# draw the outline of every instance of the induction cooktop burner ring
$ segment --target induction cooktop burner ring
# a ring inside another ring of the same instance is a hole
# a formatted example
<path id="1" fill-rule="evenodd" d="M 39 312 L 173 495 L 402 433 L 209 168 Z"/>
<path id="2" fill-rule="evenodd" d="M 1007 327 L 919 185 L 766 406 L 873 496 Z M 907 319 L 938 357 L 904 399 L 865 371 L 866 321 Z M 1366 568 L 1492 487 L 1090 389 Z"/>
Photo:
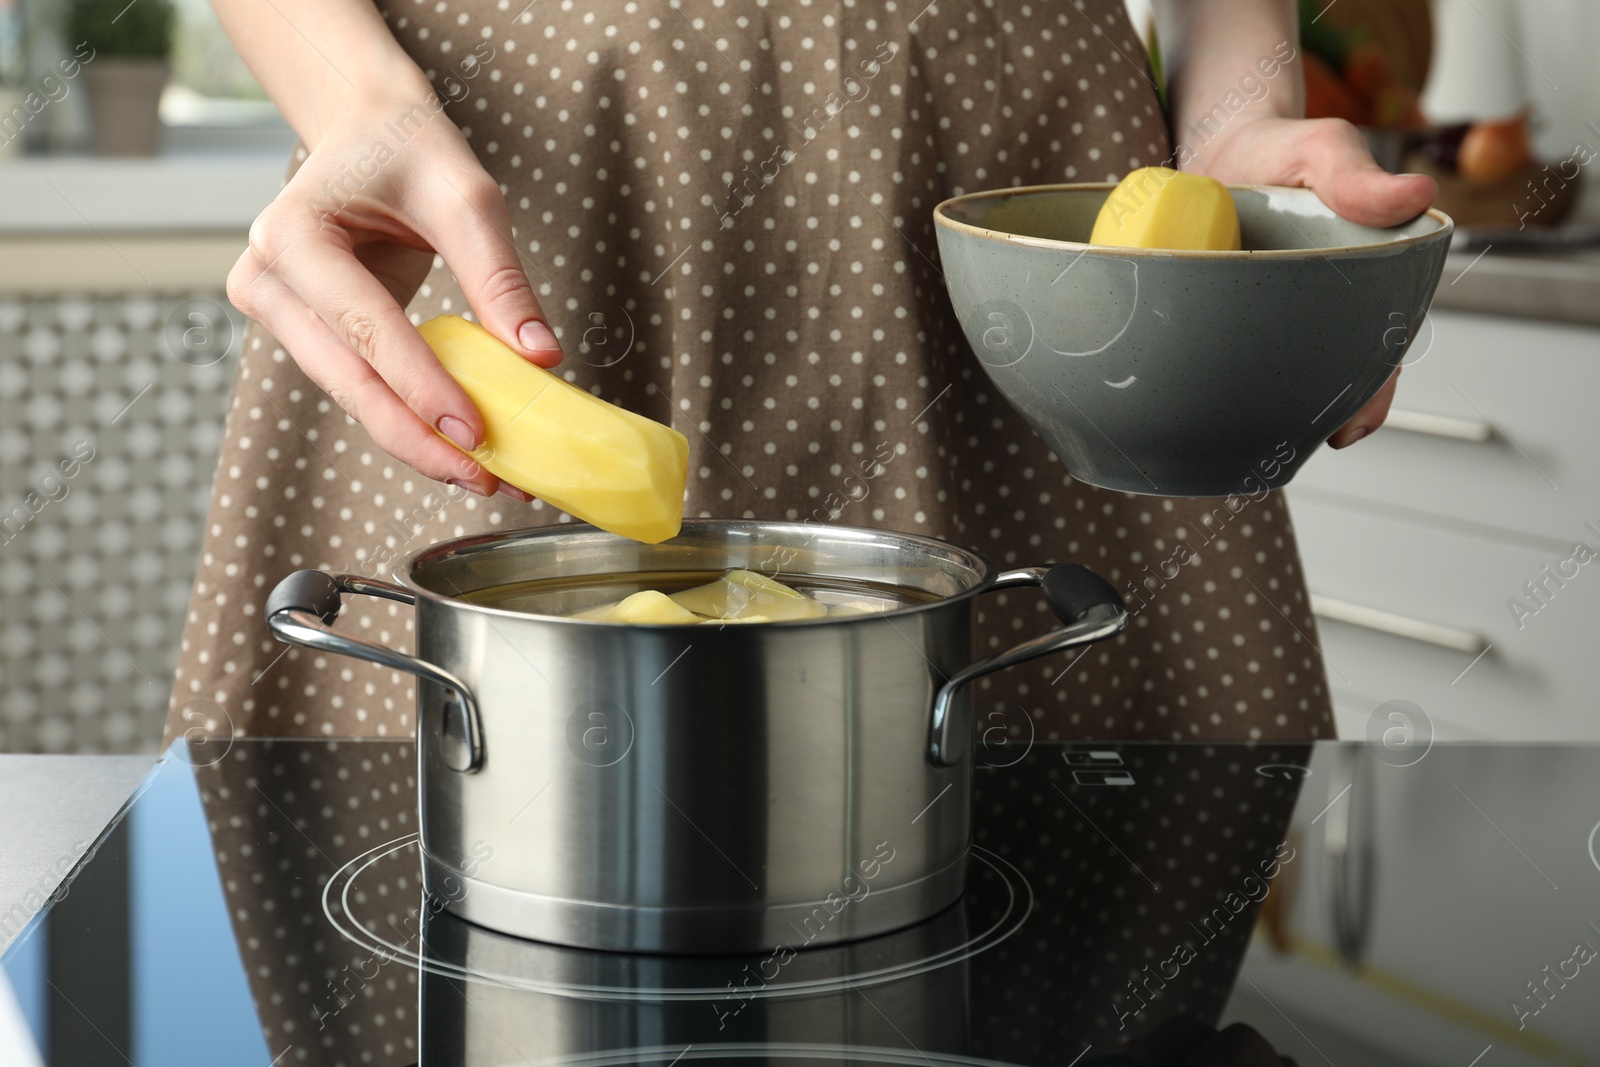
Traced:
<path id="1" fill-rule="evenodd" d="M 386 960 L 443 977 L 484 982 L 508 988 L 592 1000 L 617 1001 L 714 1001 L 728 998 L 728 985 L 684 987 L 604 986 L 538 980 L 490 972 L 439 959 L 426 958 L 414 950 L 383 938 L 356 919 L 350 905 L 350 894 L 365 871 L 419 841 L 415 832 L 374 847 L 350 860 L 330 877 L 321 894 L 324 917 L 346 940 Z M 766 983 L 760 990 L 741 990 L 740 999 L 763 999 L 817 995 L 897 981 L 965 961 L 994 947 L 1019 932 L 1034 908 L 1034 893 L 1020 870 L 1000 856 L 974 845 L 970 853 L 1006 890 L 1006 904 L 1000 915 L 982 931 L 968 937 L 964 942 L 898 965 L 819 979 Z M 581 950 L 529 941 L 529 945 L 573 952 Z M 337 894 L 339 909 L 332 903 Z"/>

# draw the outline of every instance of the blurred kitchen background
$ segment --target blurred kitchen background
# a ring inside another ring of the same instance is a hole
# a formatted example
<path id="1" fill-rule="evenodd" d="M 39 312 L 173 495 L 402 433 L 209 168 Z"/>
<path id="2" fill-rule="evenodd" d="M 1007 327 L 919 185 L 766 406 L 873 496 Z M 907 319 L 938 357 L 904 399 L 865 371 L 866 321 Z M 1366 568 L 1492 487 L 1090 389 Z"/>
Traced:
<path id="1" fill-rule="evenodd" d="M 204 0 L 0 0 L 0 751 L 149 752 L 157 748 L 244 320 L 226 305 L 223 282 L 254 218 L 279 187 L 294 137 L 233 51 Z M 1413 700 L 1439 737 L 1598 738 L 1600 577 L 1584 574 L 1537 603 L 1536 617 L 1516 619 L 1505 602 L 1571 554 L 1574 538 L 1600 547 L 1600 476 L 1591 460 L 1600 453 L 1600 256 L 1586 249 L 1515 252 L 1489 232 L 1490 254 L 1466 246 L 1447 268 L 1428 337 L 1417 339 L 1400 392 L 1397 424 L 1346 455 L 1319 455 L 1291 491 L 1344 736 L 1359 737 L 1394 698 Z M 1431 168 L 1446 188 L 1445 209 L 1482 226 L 1579 234 L 1599 214 L 1593 160 L 1600 151 L 1600 5 L 1594 0 L 1320 0 L 1303 8 L 1303 49 L 1318 57 L 1309 76 L 1313 107 L 1361 121 L 1396 166 Z M 1136 24 L 1145 27 L 1148 8 L 1130 0 Z"/>

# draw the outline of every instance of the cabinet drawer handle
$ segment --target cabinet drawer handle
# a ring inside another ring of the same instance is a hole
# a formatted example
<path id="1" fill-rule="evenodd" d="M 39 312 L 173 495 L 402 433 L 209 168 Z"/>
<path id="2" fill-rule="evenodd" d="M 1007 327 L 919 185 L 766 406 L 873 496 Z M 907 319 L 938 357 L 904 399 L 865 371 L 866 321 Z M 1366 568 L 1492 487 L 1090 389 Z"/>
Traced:
<path id="1" fill-rule="evenodd" d="M 1473 443 L 1483 443 L 1491 441 L 1495 436 L 1494 426 L 1485 421 L 1459 418 L 1395 407 L 1390 410 L 1384 426 L 1390 428 L 1417 434 Z"/>
<path id="2" fill-rule="evenodd" d="M 1313 593 L 1310 598 L 1313 613 L 1322 618 L 1471 655 L 1481 654 L 1491 643 L 1482 635 L 1469 631 L 1441 625 Z"/>

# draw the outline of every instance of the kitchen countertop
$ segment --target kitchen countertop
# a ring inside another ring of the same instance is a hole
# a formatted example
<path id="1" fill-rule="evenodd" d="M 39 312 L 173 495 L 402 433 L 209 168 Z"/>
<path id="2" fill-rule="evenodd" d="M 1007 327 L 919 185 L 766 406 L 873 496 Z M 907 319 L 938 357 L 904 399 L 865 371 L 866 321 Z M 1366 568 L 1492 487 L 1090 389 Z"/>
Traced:
<path id="1" fill-rule="evenodd" d="M 0 755 L 0 835 L 0 952 L 4 951 L 70 872 L 72 867 L 118 814 L 154 763 L 154 756 L 82 756 Z"/>
<path id="2" fill-rule="evenodd" d="M 270 142 L 229 151 L 173 153 L 147 160 L 108 160 L 89 157 L 23 158 L 0 165 L 0 239 L 29 243 L 15 247 L 15 279 L 0 270 L 0 288 L 56 289 L 82 279 L 84 256 L 98 253 L 105 262 L 100 272 L 119 287 L 168 280 L 162 262 L 145 263 L 136 246 L 157 236 L 216 241 L 226 236 L 225 248 L 206 259 L 206 278 L 225 272 L 251 222 L 280 189 L 288 158 L 287 145 Z M 1450 254 L 1432 307 L 1600 326 L 1600 248 L 1559 251 L 1494 251 Z M 74 235 L 83 239 L 84 247 L 70 246 L 72 266 L 46 263 L 49 240 L 61 241 Z M 1584 197 L 1575 223 L 1593 223 L 1600 214 L 1600 189 Z M 142 277 L 127 268 L 129 255 L 141 264 Z"/>
<path id="3" fill-rule="evenodd" d="M 1450 254 L 1432 304 L 1433 309 L 1493 314 L 1600 327 L 1600 248 L 1575 249 L 1558 252 L 1546 251 L 1496 252 L 1491 245 L 1487 253 Z"/>
<path id="4" fill-rule="evenodd" d="M 185 292 L 221 289 L 228 272 L 245 245 L 250 224 L 281 188 L 290 153 L 289 146 L 271 141 L 209 151 L 174 151 L 149 159 L 106 159 L 83 156 L 24 157 L 0 162 L 0 294 L 32 296 L 62 293 Z"/>
<path id="5" fill-rule="evenodd" d="M 1600 327 L 1600 246 L 1513 250 L 1491 240 L 1487 249 L 1452 253 L 1448 257 L 1431 307 L 1441 310 L 1454 310 Z M 1570 217 L 1562 225 L 1585 230 L 1600 227 L 1600 181 L 1587 182 Z"/>
<path id="6" fill-rule="evenodd" d="M 145 159 L 108 159 L 76 156 L 19 158 L 0 164 L 0 237 L 78 234 L 103 237 L 134 233 L 243 233 L 281 188 L 289 156 L 288 151 L 274 148 L 249 151 L 173 154 Z"/>

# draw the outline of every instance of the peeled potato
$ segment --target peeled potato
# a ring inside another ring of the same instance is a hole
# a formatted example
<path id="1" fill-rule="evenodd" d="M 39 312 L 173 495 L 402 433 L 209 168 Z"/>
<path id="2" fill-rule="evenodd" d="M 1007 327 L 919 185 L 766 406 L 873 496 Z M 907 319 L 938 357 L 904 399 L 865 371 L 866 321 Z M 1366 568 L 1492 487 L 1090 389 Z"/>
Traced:
<path id="1" fill-rule="evenodd" d="M 755 615 L 771 621 L 815 618 L 826 614 L 826 607 L 811 597 L 756 572 L 736 568 L 713 582 L 675 594 L 670 598 L 680 606 L 703 616 L 722 621 L 743 621 Z"/>
<path id="2" fill-rule="evenodd" d="M 809 596 L 756 572 L 736 569 L 709 583 L 669 596 L 655 590 L 644 590 L 616 603 L 603 605 L 575 613 L 574 618 L 624 623 L 669 624 L 712 623 L 759 623 L 816 618 L 831 614 L 828 607 Z M 834 614 L 848 614 L 852 612 L 835 610 Z"/>
<path id="3" fill-rule="evenodd" d="M 628 597 L 620 602 L 576 613 L 573 617 L 611 622 L 639 624 L 696 624 L 706 621 L 699 616 L 683 608 L 666 595 L 656 590 L 643 590 Z"/>
<path id="4" fill-rule="evenodd" d="M 1183 250 L 1239 250 L 1242 244 L 1236 208 L 1226 186 L 1214 179 L 1160 167 L 1144 167 L 1127 174 L 1100 208 L 1090 239 L 1090 244 L 1132 248 Z"/>
<path id="5" fill-rule="evenodd" d="M 678 535 L 681 526 L 688 457 L 688 439 L 669 427 L 606 402 L 527 361 L 480 326 L 457 316 L 444 314 L 420 325 L 419 331 L 447 371 L 457 380 L 483 416 L 486 440 L 470 455 L 494 475 L 595 526 L 644 543 L 657 543 Z"/>

